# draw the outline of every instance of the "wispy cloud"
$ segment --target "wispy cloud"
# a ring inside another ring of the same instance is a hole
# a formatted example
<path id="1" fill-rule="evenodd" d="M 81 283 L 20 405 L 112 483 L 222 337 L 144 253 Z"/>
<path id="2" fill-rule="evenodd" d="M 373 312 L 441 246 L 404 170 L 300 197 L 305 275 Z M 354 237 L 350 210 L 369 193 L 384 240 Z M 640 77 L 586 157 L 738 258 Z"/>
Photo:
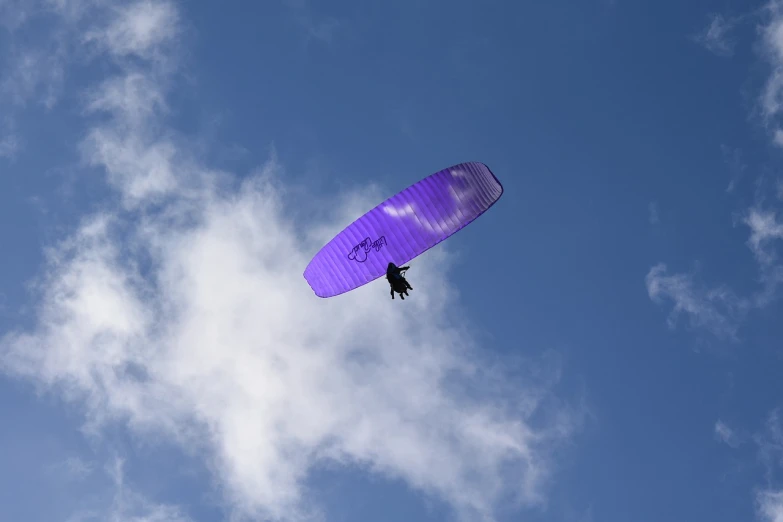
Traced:
<path id="1" fill-rule="evenodd" d="M 762 429 L 752 436 L 742 435 L 721 421 L 717 422 L 715 426 L 715 437 L 735 449 L 745 442 L 754 442 L 758 452 L 758 458 L 765 471 L 765 487 L 756 493 L 755 504 L 755 509 L 758 520 L 762 522 L 783 522 L 783 490 L 775 486 L 775 476 L 783 464 L 783 422 L 780 409 L 776 408 L 769 413 L 763 425 Z"/>
<path id="2" fill-rule="evenodd" d="M 715 425 L 714 430 L 716 438 L 721 442 L 726 444 L 732 448 L 736 448 L 740 446 L 742 442 L 741 437 L 730 427 L 725 422 L 718 420 Z"/>
<path id="3" fill-rule="evenodd" d="M 735 190 L 738 184 L 742 179 L 747 168 L 742 159 L 742 153 L 740 149 L 722 145 L 721 150 L 723 155 L 724 161 L 729 169 L 730 179 L 725 192 L 731 193 Z"/>
<path id="4" fill-rule="evenodd" d="M 776 469 L 780 468 L 783 463 L 783 425 L 779 409 L 775 409 L 768 416 L 764 429 L 755 439 L 759 449 L 760 458 L 766 469 L 767 483 L 770 483 Z M 783 490 L 766 489 L 757 495 L 757 511 L 760 519 L 765 522 L 780 522 L 783 518 Z"/>
<path id="5" fill-rule="evenodd" d="M 6 115 L 0 122 L 0 158 L 13 159 L 21 147 L 20 139 L 15 128 L 15 124 L 12 118 Z"/>
<path id="6" fill-rule="evenodd" d="M 89 510 L 82 510 L 69 516 L 66 522 L 101 522 L 105 521 L 120 522 L 191 522 L 191 518 L 184 513 L 179 507 L 166 504 L 153 502 L 135 490 L 126 483 L 124 468 L 124 460 L 116 457 L 104 470 L 110 481 L 112 491 L 109 502 Z"/>
<path id="7" fill-rule="evenodd" d="M 771 0 L 765 7 L 766 23 L 761 27 L 762 43 L 762 49 L 771 69 L 770 75 L 765 85 L 760 99 L 761 111 L 765 121 L 772 130 L 773 142 L 783 147 L 783 136 L 777 121 L 783 107 L 783 0 Z"/>
<path id="8" fill-rule="evenodd" d="M 757 306 L 762 307 L 766 306 L 777 298 L 778 287 L 783 283 L 783 265 L 779 261 L 778 251 L 779 241 L 783 239 L 783 224 L 777 219 L 777 213 L 773 210 L 763 210 L 759 208 L 752 208 L 745 219 L 746 225 L 750 228 L 751 232 L 748 244 L 758 262 L 761 274 L 760 278 L 763 288 L 754 298 Z"/>
<path id="9" fill-rule="evenodd" d="M 334 17 L 317 15 L 309 1 L 310 0 L 284 0 L 291 10 L 296 21 L 303 29 L 306 35 L 307 41 L 313 40 L 328 44 L 332 44 L 337 33 L 343 26 L 344 22 Z"/>
<path id="10" fill-rule="evenodd" d="M 645 278 L 649 297 L 658 304 L 666 300 L 673 302 L 673 309 L 669 317 L 669 326 L 675 327 L 679 316 L 684 314 L 689 317 L 693 326 L 704 328 L 721 338 L 736 339 L 740 324 L 751 310 L 765 308 L 778 298 L 778 292 L 783 280 L 783 266 L 778 257 L 779 240 L 783 240 L 783 224 L 779 221 L 775 210 L 765 210 L 753 206 L 740 221 L 748 227 L 750 233 L 747 245 L 756 259 L 759 273 L 760 289 L 746 296 L 738 295 L 724 285 L 709 287 L 695 282 L 693 273 L 668 274 L 666 265 L 661 263 L 652 267 Z"/>
<path id="11" fill-rule="evenodd" d="M 776 212 L 769 210 L 765 211 L 754 208 L 750 212 L 745 221 L 751 231 L 751 235 L 748 242 L 750 247 L 760 264 L 766 267 L 774 264 L 777 260 L 777 255 L 773 247 L 774 240 L 783 239 L 783 224 L 777 218 Z"/>
<path id="12" fill-rule="evenodd" d="M 19 146 L 16 136 L 12 135 L 6 135 L 0 138 L 0 158 L 13 158 L 18 150 Z"/>
<path id="13" fill-rule="evenodd" d="M 55 45 L 55 49 L 27 49 L 16 53 L 0 85 L 0 93 L 6 102 L 10 102 L 18 107 L 26 105 L 31 99 L 48 108 L 52 108 L 60 96 L 63 85 L 64 77 L 63 49 Z"/>
<path id="14" fill-rule="evenodd" d="M 83 40 L 87 43 L 92 43 L 116 57 L 134 56 L 147 60 L 167 60 L 167 44 L 173 43 L 178 34 L 180 25 L 178 21 L 179 13 L 172 2 L 161 0 L 140 0 L 124 4 L 120 3 L 113 5 L 110 21 L 107 25 L 89 30 Z"/>
<path id="15" fill-rule="evenodd" d="M 780 261 L 778 251 L 783 235 L 783 225 L 774 206 L 762 205 L 763 198 L 759 198 L 760 202 L 748 209 L 739 221 L 749 229 L 750 235 L 747 243 L 757 262 L 761 288 L 747 297 L 740 297 L 722 286 L 710 288 L 695 284 L 692 274 L 667 275 L 665 265 L 659 264 L 651 269 L 646 278 L 649 296 L 658 302 L 666 298 L 674 303 L 670 324 L 683 312 L 689 316 L 694 324 L 709 329 L 718 336 L 734 338 L 740 322 L 749 310 L 766 307 L 777 299 L 779 288 L 783 281 L 783 265 Z M 783 0 L 770 0 L 762 11 L 764 20 L 760 28 L 761 42 L 765 58 L 769 61 L 772 70 L 760 98 L 761 111 L 765 121 L 772 130 L 772 141 L 783 146 L 783 133 L 777 121 L 783 109 Z M 701 42 L 717 52 L 724 53 L 728 51 L 725 36 L 729 30 L 739 19 L 728 21 L 722 16 L 714 16 L 708 27 L 701 35 Z M 732 192 L 746 168 L 741 159 L 739 150 L 722 146 L 724 159 L 732 171 L 732 178 L 727 188 L 727 192 Z"/>
<path id="16" fill-rule="evenodd" d="M 770 481 L 776 469 L 783 465 L 783 422 L 780 409 L 776 408 L 769 413 L 764 424 L 764 428 L 759 433 L 755 435 L 754 440 L 758 448 L 760 460 L 765 467 L 768 481 Z"/>
<path id="17" fill-rule="evenodd" d="M 88 431 L 99 436 L 107 426 L 123 425 L 139 436 L 165 437 L 207 460 L 233 514 L 297 521 L 312 511 L 302 494 L 311 470 L 322 461 L 355 466 L 398 480 L 447 502 L 468 519 L 490 518 L 501 499 L 512 497 L 529 506 L 541 502 L 554 465 L 553 450 L 577 428 L 578 415 L 552 400 L 551 384 L 532 371 L 528 382 L 507 379 L 505 372 L 487 363 L 452 309 L 455 291 L 444 274 L 445 253 L 434 251 L 416 262 L 417 296 L 407 307 L 390 308 L 385 293 L 370 285 L 329 302 L 315 298 L 300 274 L 316 248 L 346 223 L 347 213 L 366 209 L 375 201 L 349 193 L 319 225 L 295 220 L 280 179 L 281 166 L 273 159 L 238 188 L 197 159 L 199 155 L 165 125 L 169 83 L 178 66 L 169 48 L 176 45 L 181 13 L 167 1 L 102 4 L 88 42 L 120 72 L 91 87 L 85 97 L 85 116 L 91 128 L 80 148 L 86 163 L 104 170 L 108 184 L 121 198 L 125 207 L 86 215 L 77 231 L 49 250 L 46 270 L 38 282 L 38 316 L 34 328 L 9 331 L 0 341 L 0 366 L 7 374 L 30 381 L 85 407 Z M 120 510 L 117 520 L 184 521 L 175 509 L 145 506 L 141 512 Z M 534 425 L 530 419 L 543 414 L 550 422 Z"/>
<path id="18" fill-rule="evenodd" d="M 107 80 L 90 94 L 88 112 L 106 114 L 111 117 L 106 123 L 93 127 L 81 147 L 84 160 L 91 165 L 104 168 L 110 184 L 119 188 L 126 205 L 133 206 L 143 202 L 150 203 L 157 197 L 165 194 L 175 187 L 175 161 L 176 149 L 170 137 L 163 132 L 157 131 L 153 122 L 166 112 L 165 93 L 154 77 L 131 71 L 125 75 Z"/>
<path id="19" fill-rule="evenodd" d="M 711 15 L 709 24 L 695 36 L 695 40 L 711 52 L 719 56 L 728 57 L 734 55 L 734 42 L 730 37 L 730 33 L 736 24 L 736 20 L 728 19 L 719 13 Z"/>
<path id="20" fill-rule="evenodd" d="M 720 56 L 733 56 L 735 44 L 729 33 L 750 16 L 754 19 L 762 18 L 757 31 L 760 36 L 759 45 L 755 46 L 769 65 L 769 74 L 758 98 L 758 111 L 770 134 L 771 141 L 778 146 L 783 146 L 783 130 L 779 122 L 783 108 L 783 0 L 769 0 L 762 8 L 753 10 L 744 15 L 731 18 L 719 14 L 711 15 L 709 24 L 695 36 L 695 40 L 712 52 Z M 730 189 L 734 187 L 732 182 Z"/>
<path id="21" fill-rule="evenodd" d="M 2 0 L 0 3 L 0 26 L 4 28 L 7 32 L 12 32 L 25 23 L 27 19 L 28 13 L 25 7 L 29 7 L 29 4 L 25 4 L 24 0 Z"/>
<path id="22" fill-rule="evenodd" d="M 759 517 L 763 522 L 783 522 L 783 491 L 762 491 L 757 496 L 757 509 Z"/>
<path id="23" fill-rule="evenodd" d="M 773 70 L 764 93 L 763 102 L 763 107 L 767 116 L 773 116 L 780 111 L 781 88 L 783 87 L 783 77 L 779 67 L 783 58 L 783 18 L 781 18 L 781 2 L 773 0 L 766 5 L 769 17 L 766 25 L 762 27 L 763 42 Z"/>
<path id="24" fill-rule="evenodd" d="M 780 409 L 776 408 L 769 413 L 762 429 L 752 438 L 758 449 L 758 457 L 765 470 L 766 483 L 764 488 L 756 494 L 756 511 L 758 519 L 762 522 L 783 522 L 783 490 L 774 487 L 774 477 L 783 464 L 783 423 Z"/>
<path id="25" fill-rule="evenodd" d="M 728 289 L 724 287 L 705 289 L 695 284 L 693 274 L 669 274 L 666 265 L 661 263 L 651 268 L 646 277 L 646 284 L 649 297 L 655 302 L 660 303 L 667 299 L 674 304 L 668 320 L 670 327 L 674 328 L 680 316 L 686 315 L 694 327 L 705 328 L 719 338 L 736 339 L 739 320 L 745 312 L 746 304 L 743 300 L 739 299 Z"/>
<path id="26" fill-rule="evenodd" d="M 60 462 L 59 462 L 51 467 L 51 471 L 57 473 L 64 475 L 64 479 L 70 482 L 83 480 L 92 474 L 94 470 L 93 464 L 78 457 L 70 457 Z"/>
<path id="27" fill-rule="evenodd" d="M 657 225 L 660 221 L 658 206 L 656 202 L 651 202 L 648 206 L 648 220 L 651 225 Z"/>

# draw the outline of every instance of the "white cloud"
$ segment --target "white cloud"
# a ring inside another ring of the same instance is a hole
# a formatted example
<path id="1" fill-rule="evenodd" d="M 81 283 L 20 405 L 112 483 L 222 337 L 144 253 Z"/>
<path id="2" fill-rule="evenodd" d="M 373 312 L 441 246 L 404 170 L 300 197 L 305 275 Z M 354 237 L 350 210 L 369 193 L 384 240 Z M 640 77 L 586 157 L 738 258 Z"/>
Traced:
<path id="1" fill-rule="evenodd" d="M 774 478 L 783 462 L 783 426 L 780 409 L 774 409 L 768 415 L 762 430 L 751 437 L 758 449 L 758 457 L 766 472 L 766 488 L 756 494 L 756 510 L 757 518 L 762 522 L 783 522 L 783 490 L 775 489 L 771 486 L 774 482 Z M 721 421 L 717 421 L 715 428 L 716 437 L 734 448 L 745 442 L 745 438 L 738 435 L 736 431 L 730 428 Z"/>
<path id="2" fill-rule="evenodd" d="M 162 126 L 167 109 L 165 86 L 170 59 L 163 52 L 167 43 L 178 33 L 177 24 L 179 15 L 172 4 L 141 1 L 118 10 L 114 19 L 99 34 L 107 51 L 113 55 L 135 54 L 141 58 L 155 58 L 155 67 L 144 69 L 129 67 L 122 75 L 107 79 L 89 94 L 87 105 L 88 114 L 108 114 L 109 119 L 92 128 L 82 146 L 82 154 L 88 164 L 105 168 L 110 183 L 119 189 L 126 204 L 130 207 L 155 201 L 175 187 L 177 174 L 175 166 L 177 151 L 172 134 Z"/>
<path id="3" fill-rule="evenodd" d="M 744 175 L 747 167 L 743 161 L 741 149 L 729 147 L 725 145 L 721 145 L 721 149 L 724 160 L 730 172 L 730 180 L 726 189 L 726 192 L 730 193 L 734 191 Z"/>
<path id="4" fill-rule="evenodd" d="M 660 219 L 657 202 L 651 202 L 648 206 L 648 220 L 651 225 L 657 225 L 660 221 Z"/>
<path id="5" fill-rule="evenodd" d="M 766 488 L 756 494 L 756 510 L 757 518 L 762 522 L 783 522 L 783 490 L 776 490 L 772 486 L 777 471 L 783 463 L 783 424 L 781 420 L 780 409 L 773 409 L 768 415 L 762 430 L 753 436 L 753 441 L 758 449 L 758 458 L 765 469 L 766 481 Z"/>
<path id="6" fill-rule="evenodd" d="M 131 72 L 123 77 L 115 77 L 103 82 L 99 88 L 93 91 L 88 104 L 88 111 L 93 112 L 105 112 L 115 117 L 117 122 L 130 130 L 143 131 L 151 119 L 160 117 L 167 107 L 164 94 L 156 82 L 151 78 L 143 74 L 135 72 Z"/>
<path id="7" fill-rule="evenodd" d="M 761 275 L 760 280 L 763 286 L 762 290 L 754 296 L 755 305 L 759 307 L 766 306 L 776 299 L 778 289 L 783 280 L 783 266 L 779 261 L 776 240 L 783 240 L 783 224 L 779 222 L 775 211 L 755 208 L 750 210 L 745 220 L 745 224 L 750 228 L 751 232 L 748 244 L 758 263 Z"/>
<path id="8" fill-rule="evenodd" d="M 760 277 L 761 289 L 745 298 L 736 295 L 724 287 L 709 289 L 694 283 L 692 274 L 666 275 L 666 266 L 662 264 L 652 267 L 646 278 L 649 296 L 658 303 L 667 298 L 674 302 L 674 308 L 670 317 L 670 325 L 674 324 L 682 311 L 691 318 L 693 324 L 709 329 L 718 336 L 735 337 L 740 320 L 753 308 L 764 308 L 777 298 L 778 290 L 783 281 L 783 264 L 779 261 L 777 241 L 783 239 L 783 224 L 778 220 L 775 209 L 756 206 L 749 208 L 741 222 L 751 230 L 747 244 L 757 261 Z M 783 146 L 783 131 L 776 121 L 783 108 L 783 0 L 770 0 L 764 10 L 767 17 L 761 29 L 762 47 L 772 69 L 760 100 L 761 110 L 767 124 L 771 125 L 773 142 Z M 702 37 L 703 42 L 724 51 L 722 43 L 726 32 L 733 24 L 718 16 L 714 18 Z M 739 178 L 746 168 L 741 160 L 739 151 L 722 146 L 724 158 L 732 170 L 732 179 L 726 191 L 733 192 Z"/>
<path id="9" fill-rule="evenodd" d="M 153 78 L 132 71 L 125 76 L 108 80 L 92 93 L 88 106 L 89 112 L 104 112 L 110 114 L 110 120 L 93 128 L 82 145 L 82 153 L 85 161 L 91 165 L 105 168 L 109 183 L 120 189 L 126 203 L 131 206 L 148 201 L 166 193 L 175 187 L 175 162 L 176 148 L 170 138 L 157 131 L 154 124 L 165 111 L 166 106 L 163 92 Z"/>
<path id="10" fill-rule="evenodd" d="M 773 70 L 763 94 L 762 101 L 762 106 L 765 116 L 771 117 L 777 114 L 780 110 L 781 89 L 783 86 L 783 76 L 779 68 L 781 57 L 781 51 L 779 38 L 781 23 L 774 14 L 770 23 L 765 29 L 764 39 Z"/>
<path id="11" fill-rule="evenodd" d="M 0 109 L 11 122 L 18 111 L 34 101 L 50 110 L 60 101 L 66 81 L 66 68 L 74 59 L 85 60 L 89 58 L 90 49 L 107 54 L 129 69 L 139 64 L 130 58 L 152 61 L 158 70 L 164 70 L 172 64 L 168 54 L 180 30 L 178 12 L 173 3 L 161 0 L 140 0 L 133 2 L 94 0 L 35 0 L 28 2 L 10 2 L 6 0 L 0 3 L 0 18 L 7 22 L 10 33 L 7 59 L 9 63 L 0 76 Z M 37 17 L 45 17 L 51 24 L 43 37 L 31 30 L 30 34 L 24 33 L 27 23 Z"/>
<path id="12" fill-rule="evenodd" d="M 300 243 L 274 188 L 251 180 L 239 194 L 202 200 L 191 224 L 175 224 L 182 216 L 176 212 L 148 220 L 129 238 L 116 237 L 111 225 L 115 218 L 99 217 L 88 222 L 76 236 L 53 252 L 37 331 L 6 336 L 1 347 L 6 371 L 38 381 L 86 404 L 94 431 L 111 418 L 125 419 L 140 431 L 162 432 L 209 452 L 227 493 L 241 511 L 285 518 L 301 508 L 301 486 L 311 466 L 324 459 L 361 465 L 437 495 L 464 510 L 487 514 L 501 494 L 510 490 L 527 502 L 537 502 L 549 470 L 548 449 L 572 429 L 568 416 L 541 432 L 525 423 L 539 403 L 541 390 L 512 387 L 509 406 L 462 396 L 448 390 L 465 381 L 486 393 L 503 379 L 476 376 L 468 339 L 458 327 L 447 327 L 446 309 L 454 294 L 439 271 L 439 258 L 416 263 L 417 295 L 409 307 L 389 308 L 386 293 L 371 285 L 341 299 L 326 301 L 314 298 L 300 273 L 312 251 Z M 147 257 L 152 263 L 144 277 L 134 265 Z M 137 254 L 122 251 L 127 239 Z"/>
<path id="13" fill-rule="evenodd" d="M 667 299 L 673 302 L 673 308 L 668 320 L 671 328 L 675 327 L 679 316 L 684 314 L 689 317 L 693 326 L 705 328 L 718 337 L 725 338 L 735 338 L 737 333 L 738 319 L 744 311 L 745 303 L 724 287 L 718 287 L 710 289 L 704 289 L 696 287 L 692 274 L 677 274 L 669 275 L 665 264 L 661 263 L 651 268 L 646 277 L 646 284 L 649 297 L 655 302 L 660 303 Z"/>
<path id="14" fill-rule="evenodd" d="M 666 265 L 662 263 L 652 267 L 645 278 L 649 297 L 655 302 L 661 303 L 665 300 L 671 301 L 674 306 L 669 318 L 670 327 L 676 326 L 678 317 L 683 313 L 689 317 L 693 326 L 707 329 L 717 336 L 723 338 L 735 339 L 741 322 L 750 311 L 767 307 L 777 298 L 779 286 L 783 283 L 783 265 L 779 261 L 776 240 L 783 240 L 783 223 L 779 222 L 775 210 L 765 210 L 754 206 L 741 221 L 749 228 L 750 233 L 747 244 L 757 261 L 761 286 L 759 290 L 745 297 L 738 295 L 723 285 L 710 288 L 695 283 L 693 274 L 668 274 Z"/>
<path id="15" fill-rule="evenodd" d="M 773 137 L 773 142 L 779 146 L 783 146 L 783 139 L 779 125 L 776 121 L 781 112 L 783 100 L 783 0 L 771 0 L 766 6 L 765 11 L 768 16 L 766 24 L 761 28 L 762 36 L 762 48 L 771 68 L 770 75 L 763 90 L 760 101 L 762 114 L 768 124 L 772 127 Z"/>
<path id="16" fill-rule="evenodd" d="M 52 472 L 64 475 L 66 481 L 70 482 L 83 480 L 92 474 L 94 470 L 93 464 L 78 457 L 70 457 L 50 467 Z"/>
<path id="17" fill-rule="evenodd" d="M 783 491 L 765 491 L 757 494 L 757 507 L 759 518 L 765 522 L 783 522 Z"/>
<path id="18" fill-rule="evenodd" d="M 777 239 L 783 239 L 783 223 L 779 222 L 774 211 L 763 211 L 759 209 L 752 209 L 745 221 L 751 231 L 751 235 L 748 244 L 761 265 L 768 266 L 774 263 L 777 259 L 776 253 L 773 248 L 770 248 L 770 243 Z"/>
<path id="19" fill-rule="evenodd" d="M 117 458 L 104 470 L 111 480 L 112 493 L 110 501 L 106 505 L 102 505 L 90 510 L 83 510 L 73 514 L 68 518 L 66 522 L 101 522 L 105 521 L 118 522 L 191 522 L 191 520 L 179 507 L 160 503 L 154 503 L 144 496 L 140 494 L 126 483 L 124 469 L 124 460 Z"/>
<path id="20" fill-rule="evenodd" d="M 715 425 L 714 430 L 716 438 L 721 442 L 722 442 L 733 448 L 737 448 L 741 443 L 741 437 L 731 428 L 727 424 L 720 420 L 718 420 Z"/>
<path id="21" fill-rule="evenodd" d="M 16 136 L 12 135 L 7 135 L 0 138 L 0 157 L 5 158 L 13 158 L 18 150 L 19 146 Z"/>
<path id="22" fill-rule="evenodd" d="M 9 103 L 18 107 L 24 107 L 31 99 L 50 109 L 55 105 L 61 95 L 64 79 L 65 55 L 66 51 L 60 42 L 54 40 L 51 44 L 40 48 L 26 49 L 19 49 L 11 58 L 11 62 L 0 82 L 0 94 L 3 98 L 3 103 Z"/>
<path id="23" fill-rule="evenodd" d="M 126 203 L 125 208 L 90 214 L 74 234 L 49 250 L 46 270 L 38 283 L 38 319 L 34 329 L 10 331 L 0 341 L 0 368 L 84 407 L 89 430 L 98 437 L 106 426 L 121 422 L 139 436 L 165 437 L 208 461 L 234 515 L 298 520 L 312 511 L 303 494 L 310 469 L 321 462 L 336 462 L 397 479 L 443 500 L 469 519 L 489 518 L 500 499 L 510 496 L 526 504 L 540 503 L 553 468 L 552 452 L 573 430 L 578 417 L 552 399 L 548 386 L 531 370 L 528 381 L 506 379 L 504 371 L 488 364 L 453 308 L 458 296 L 445 275 L 448 258 L 441 249 L 426 254 L 412 266 L 417 295 L 402 306 L 375 284 L 327 301 L 314 297 L 301 272 L 317 248 L 347 222 L 345 217 L 370 208 L 376 201 L 350 193 L 325 221 L 314 224 L 295 221 L 274 160 L 234 191 L 165 127 L 166 83 L 171 67 L 160 68 L 180 15 L 172 3 L 147 1 L 118 8 L 104 28 L 88 37 L 113 58 L 131 54 L 154 63 L 126 67 L 88 93 L 86 117 L 96 119 L 81 148 L 87 163 L 104 169 L 109 183 Z M 119 520 L 158 522 L 180 520 L 178 512 L 157 507 Z M 530 419 L 543 415 L 550 420 L 545 425 Z"/>
<path id="24" fill-rule="evenodd" d="M 9 32 L 12 32 L 25 23 L 27 19 L 27 12 L 24 5 L 26 0 L 0 0 L 0 25 Z"/>
<path id="25" fill-rule="evenodd" d="M 285 0 L 285 2 L 291 10 L 297 23 L 302 27 L 305 32 L 307 41 L 313 40 L 322 42 L 330 45 L 334 40 L 336 33 L 343 27 L 344 23 L 336 18 L 329 16 L 322 16 L 316 15 L 308 0 Z"/>
<path id="26" fill-rule="evenodd" d="M 0 158 L 14 159 L 22 145 L 14 124 L 13 120 L 7 116 L 0 121 Z"/>
<path id="27" fill-rule="evenodd" d="M 729 20 L 719 14 L 711 16 L 710 22 L 706 28 L 696 35 L 696 40 L 708 50 L 716 55 L 727 57 L 733 55 L 734 51 L 734 42 L 730 39 L 729 34 L 735 24 L 734 20 Z"/>
<path id="28" fill-rule="evenodd" d="M 111 21 L 104 27 L 90 31 L 85 37 L 85 41 L 89 43 L 95 43 L 116 57 L 136 56 L 143 59 L 161 59 L 163 48 L 174 40 L 178 34 L 179 28 L 179 14 L 174 3 L 162 0 L 140 0 L 129 4 L 119 3 L 113 10 Z"/>
<path id="29" fill-rule="evenodd" d="M 763 430 L 753 438 L 758 447 L 760 459 L 763 464 L 766 468 L 768 477 L 772 477 L 772 470 L 783 465 L 783 420 L 781 420 L 781 414 L 780 409 L 774 409 L 767 417 Z"/>

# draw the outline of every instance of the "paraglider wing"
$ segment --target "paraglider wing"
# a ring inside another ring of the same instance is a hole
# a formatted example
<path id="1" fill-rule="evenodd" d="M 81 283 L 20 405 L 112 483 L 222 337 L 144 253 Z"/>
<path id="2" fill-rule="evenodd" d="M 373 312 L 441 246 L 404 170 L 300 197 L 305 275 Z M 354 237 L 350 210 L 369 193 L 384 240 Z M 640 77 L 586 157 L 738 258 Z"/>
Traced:
<path id="1" fill-rule="evenodd" d="M 401 266 L 469 224 L 493 205 L 503 193 L 503 187 L 487 166 L 478 162 L 468 162 L 451 167 L 433 174 L 384 201 L 348 226 L 321 249 L 306 267 L 304 277 L 318 297 L 330 297 L 347 292 L 385 275 L 387 266 L 391 262 Z"/>

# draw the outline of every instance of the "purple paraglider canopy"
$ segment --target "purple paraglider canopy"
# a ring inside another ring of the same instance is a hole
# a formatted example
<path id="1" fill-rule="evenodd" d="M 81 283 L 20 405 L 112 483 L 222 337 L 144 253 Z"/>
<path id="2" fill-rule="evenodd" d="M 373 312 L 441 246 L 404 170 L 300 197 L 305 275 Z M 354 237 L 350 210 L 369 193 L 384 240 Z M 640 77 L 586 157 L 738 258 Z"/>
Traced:
<path id="1" fill-rule="evenodd" d="M 393 196 L 371 210 L 348 226 L 321 249 L 306 267 L 303 275 L 318 297 L 330 297 L 347 292 L 385 275 L 389 261 L 401 266 L 452 235 L 489 209 L 502 195 L 503 187 L 487 166 L 478 162 L 469 162 L 453 166 L 433 174 Z"/>

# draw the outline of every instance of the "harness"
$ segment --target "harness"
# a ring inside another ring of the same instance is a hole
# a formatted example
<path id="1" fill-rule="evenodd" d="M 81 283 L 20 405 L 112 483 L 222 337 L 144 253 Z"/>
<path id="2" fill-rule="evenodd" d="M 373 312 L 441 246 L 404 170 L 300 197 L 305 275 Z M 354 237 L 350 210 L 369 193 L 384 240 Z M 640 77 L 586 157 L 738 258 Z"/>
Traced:
<path id="1" fill-rule="evenodd" d="M 396 280 L 405 278 L 405 273 L 406 273 L 408 269 L 402 269 L 387 275 Z"/>

